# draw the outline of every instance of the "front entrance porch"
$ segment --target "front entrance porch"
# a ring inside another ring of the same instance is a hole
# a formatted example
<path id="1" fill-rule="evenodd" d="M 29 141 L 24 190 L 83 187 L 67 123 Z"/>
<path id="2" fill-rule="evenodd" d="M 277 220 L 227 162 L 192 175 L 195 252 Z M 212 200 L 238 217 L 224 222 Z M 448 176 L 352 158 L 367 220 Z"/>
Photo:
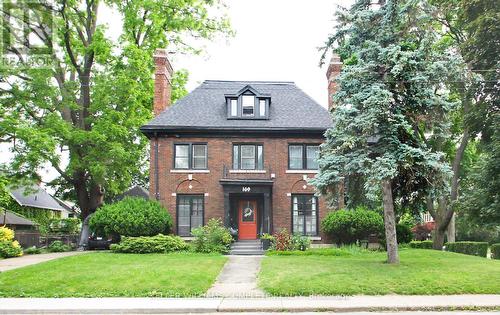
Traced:
<path id="1" fill-rule="evenodd" d="M 224 222 L 225 226 L 233 229 L 238 232 L 238 240 L 254 240 L 264 233 L 272 233 L 272 209 L 271 205 L 273 180 L 246 180 L 224 179 L 220 181 L 224 190 Z"/>

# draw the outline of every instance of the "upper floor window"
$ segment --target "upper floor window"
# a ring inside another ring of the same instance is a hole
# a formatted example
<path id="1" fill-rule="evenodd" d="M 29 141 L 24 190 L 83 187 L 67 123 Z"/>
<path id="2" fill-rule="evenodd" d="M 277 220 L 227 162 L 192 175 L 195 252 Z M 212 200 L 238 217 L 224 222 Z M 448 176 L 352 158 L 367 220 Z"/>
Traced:
<path id="1" fill-rule="evenodd" d="M 237 119 L 267 119 L 269 114 L 270 94 L 262 94 L 250 86 L 246 86 L 235 94 L 226 94 L 227 110 L 228 118 Z"/>
<path id="2" fill-rule="evenodd" d="M 263 146 L 254 144 L 234 144 L 233 147 L 233 169 L 238 170 L 259 170 L 263 169 Z"/>
<path id="3" fill-rule="evenodd" d="M 242 115 L 245 116 L 252 116 L 254 115 L 255 101 L 255 96 L 251 95 L 243 95 L 242 98 Z"/>
<path id="4" fill-rule="evenodd" d="M 306 169 L 310 170 L 314 170 L 318 169 L 318 162 L 317 162 L 319 155 L 319 145 L 299 144 L 290 144 L 289 147 L 289 169 L 294 170 Z"/>
<path id="5" fill-rule="evenodd" d="M 208 152 L 207 148 L 207 144 L 200 144 L 187 143 L 183 144 L 174 144 L 174 169 L 207 169 Z"/>

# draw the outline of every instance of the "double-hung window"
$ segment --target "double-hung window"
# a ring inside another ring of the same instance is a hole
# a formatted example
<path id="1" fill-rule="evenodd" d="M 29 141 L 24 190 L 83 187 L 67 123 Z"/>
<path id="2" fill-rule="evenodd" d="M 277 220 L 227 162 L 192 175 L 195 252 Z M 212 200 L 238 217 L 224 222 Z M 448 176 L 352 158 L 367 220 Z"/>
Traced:
<path id="1" fill-rule="evenodd" d="M 233 147 L 233 169 L 238 170 L 263 170 L 263 146 L 259 144 L 234 144 Z"/>
<path id="2" fill-rule="evenodd" d="M 315 144 L 289 144 L 289 169 L 294 170 L 302 170 L 300 169 L 314 170 L 318 169 L 318 162 L 317 162 L 319 155 L 319 145 Z"/>
<path id="3" fill-rule="evenodd" d="M 185 144 L 174 144 L 174 169 L 207 169 L 208 152 L 207 148 L 207 144 L 198 144 L 189 143 Z"/>
<path id="4" fill-rule="evenodd" d="M 177 234 L 181 236 L 191 236 L 191 231 L 195 228 L 199 227 L 203 225 L 204 203 L 204 199 L 203 195 L 177 195 Z"/>
<path id="5" fill-rule="evenodd" d="M 305 194 L 303 195 L 292 195 L 292 229 L 294 234 L 306 235 L 310 236 L 314 236 L 318 234 L 317 224 L 318 222 L 318 201 L 317 197 L 311 194 Z"/>
<path id="6" fill-rule="evenodd" d="M 254 116 L 255 108 L 255 96 L 253 95 L 243 95 L 242 98 L 242 115 L 245 116 Z"/>

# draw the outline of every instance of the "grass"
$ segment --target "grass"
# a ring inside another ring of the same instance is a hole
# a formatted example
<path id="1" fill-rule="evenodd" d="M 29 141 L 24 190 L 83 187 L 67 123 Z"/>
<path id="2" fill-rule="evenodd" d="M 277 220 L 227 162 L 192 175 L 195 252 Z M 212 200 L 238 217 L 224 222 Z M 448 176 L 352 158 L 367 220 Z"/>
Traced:
<path id="1" fill-rule="evenodd" d="M 177 297 L 198 296 L 205 293 L 213 283 L 228 258 L 218 255 L 187 253 L 159 254 L 119 254 L 107 252 L 98 252 L 63 258 L 5 272 L 0 274 L 0 297 L 110 297 L 119 296 L 142 297 Z"/>
<path id="2" fill-rule="evenodd" d="M 272 295 L 283 296 L 314 295 L 352 295 L 356 294 L 373 295 L 393 294 L 414 295 L 449 294 L 498 294 L 500 290 L 500 262 L 484 258 L 454 253 L 430 250 L 412 249 L 400 249 L 400 256 L 401 263 L 397 265 L 390 265 L 385 263 L 387 253 L 364 251 L 356 252 L 344 251 L 348 254 L 325 255 L 323 248 L 317 255 L 280 256 L 271 254 L 263 260 L 259 277 L 259 286 Z"/>

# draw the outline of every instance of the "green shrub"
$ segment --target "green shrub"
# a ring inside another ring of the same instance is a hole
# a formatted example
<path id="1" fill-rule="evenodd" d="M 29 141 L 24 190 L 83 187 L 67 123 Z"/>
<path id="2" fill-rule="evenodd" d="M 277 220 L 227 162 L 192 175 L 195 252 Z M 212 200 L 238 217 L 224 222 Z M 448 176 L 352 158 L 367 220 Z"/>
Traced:
<path id="1" fill-rule="evenodd" d="M 348 256 L 352 255 L 349 252 L 335 248 L 323 248 L 319 249 L 310 249 L 303 251 L 298 250 L 282 251 L 271 250 L 266 252 L 266 256 Z"/>
<path id="2" fill-rule="evenodd" d="M 0 227 L 0 241 L 13 241 L 14 239 L 14 232 L 13 230 L 6 227 Z"/>
<path id="3" fill-rule="evenodd" d="M 497 244 L 492 244 L 490 248 L 491 252 L 491 258 L 494 259 L 500 259 L 500 243 L 495 243 Z"/>
<path id="4" fill-rule="evenodd" d="M 310 247 L 311 243 L 310 239 L 308 237 L 300 235 L 294 234 L 291 239 L 291 243 L 293 250 L 305 251 L 306 250 Z"/>
<path id="5" fill-rule="evenodd" d="M 39 254 L 41 253 L 41 249 L 36 247 L 37 246 L 33 246 L 31 247 L 30 247 L 24 250 L 24 254 Z"/>
<path id="6" fill-rule="evenodd" d="M 113 244 L 109 247 L 112 251 L 122 253 L 134 253 L 138 254 L 151 253 L 165 253 L 189 249 L 187 243 L 181 238 L 177 236 L 159 234 L 155 236 L 127 237 L 123 237 L 119 244 Z"/>
<path id="7" fill-rule="evenodd" d="M 397 224 L 396 227 L 396 231 L 398 244 L 405 244 L 411 242 L 413 237 L 413 233 L 411 229 L 408 225 L 404 224 Z"/>
<path id="8" fill-rule="evenodd" d="M 488 243 L 486 242 L 479 242 L 463 241 L 465 242 L 460 242 L 446 243 L 445 246 L 447 251 L 477 256 L 483 257 L 487 257 Z"/>
<path id="9" fill-rule="evenodd" d="M 47 248 L 49 252 L 64 252 L 72 250 L 70 246 L 63 243 L 62 241 L 56 240 L 57 241 L 53 241 Z"/>
<path id="10" fill-rule="evenodd" d="M 159 234 L 168 234 L 172 226 L 172 218 L 165 208 L 156 201 L 139 198 L 126 197 L 122 200 L 113 204 L 105 205 L 96 211 L 90 220 L 90 226 L 91 230 L 101 235 L 141 236 L 153 236 Z"/>
<path id="11" fill-rule="evenodd" d="M 321 225 L 324 232 L 331 236 L 334 241 L 338 244 L 351 244 L 355 243 L 359 240 L 367 239 L 370 234 L 381 234 L 384 227 L 383 218 L 379 213 L 360 207 L 353 210 L 341 210 L 330 212 L 322 222 Z"/>
<path id="12" fill-rule="evenodd" d="M 16 241 L 12 241 L 2 240 L 4 241 L 0 241 L 0 257 L 3 258 L 17 257 L 22 255 L 23 253 L 22 249 L 18 242 Z"/>
<path id="13" fill-rule="evenodd" d="M 17 257 L 22 255 L 23 253 L 22 249 L 18 241 L 14 240 L 14 231 L 6 227 L 0 227 L 0 257 L 2 258 Z"/>
<path id="14" fill-rule="evenodd" d="M 412 241 L 408 244 L 411 248 L 422 249 L 432 249 L 433 247 L 433 242 L 430 240 L 427 240 L 423 241 Z"/>
<path id="15" fill-rule="evenodd" d="M 224 227 L 220 219 L 210 219 L 208 223 L 204 226 L 192 230 L 192 234 L 195 238 L 192 242 L 192 248 L 195 252 L 208 253 L 212 253 L 216 252 L 221 253 L 226 253 L 229 251 L 230 245 L 233 239 L 228 229 Z"/>

